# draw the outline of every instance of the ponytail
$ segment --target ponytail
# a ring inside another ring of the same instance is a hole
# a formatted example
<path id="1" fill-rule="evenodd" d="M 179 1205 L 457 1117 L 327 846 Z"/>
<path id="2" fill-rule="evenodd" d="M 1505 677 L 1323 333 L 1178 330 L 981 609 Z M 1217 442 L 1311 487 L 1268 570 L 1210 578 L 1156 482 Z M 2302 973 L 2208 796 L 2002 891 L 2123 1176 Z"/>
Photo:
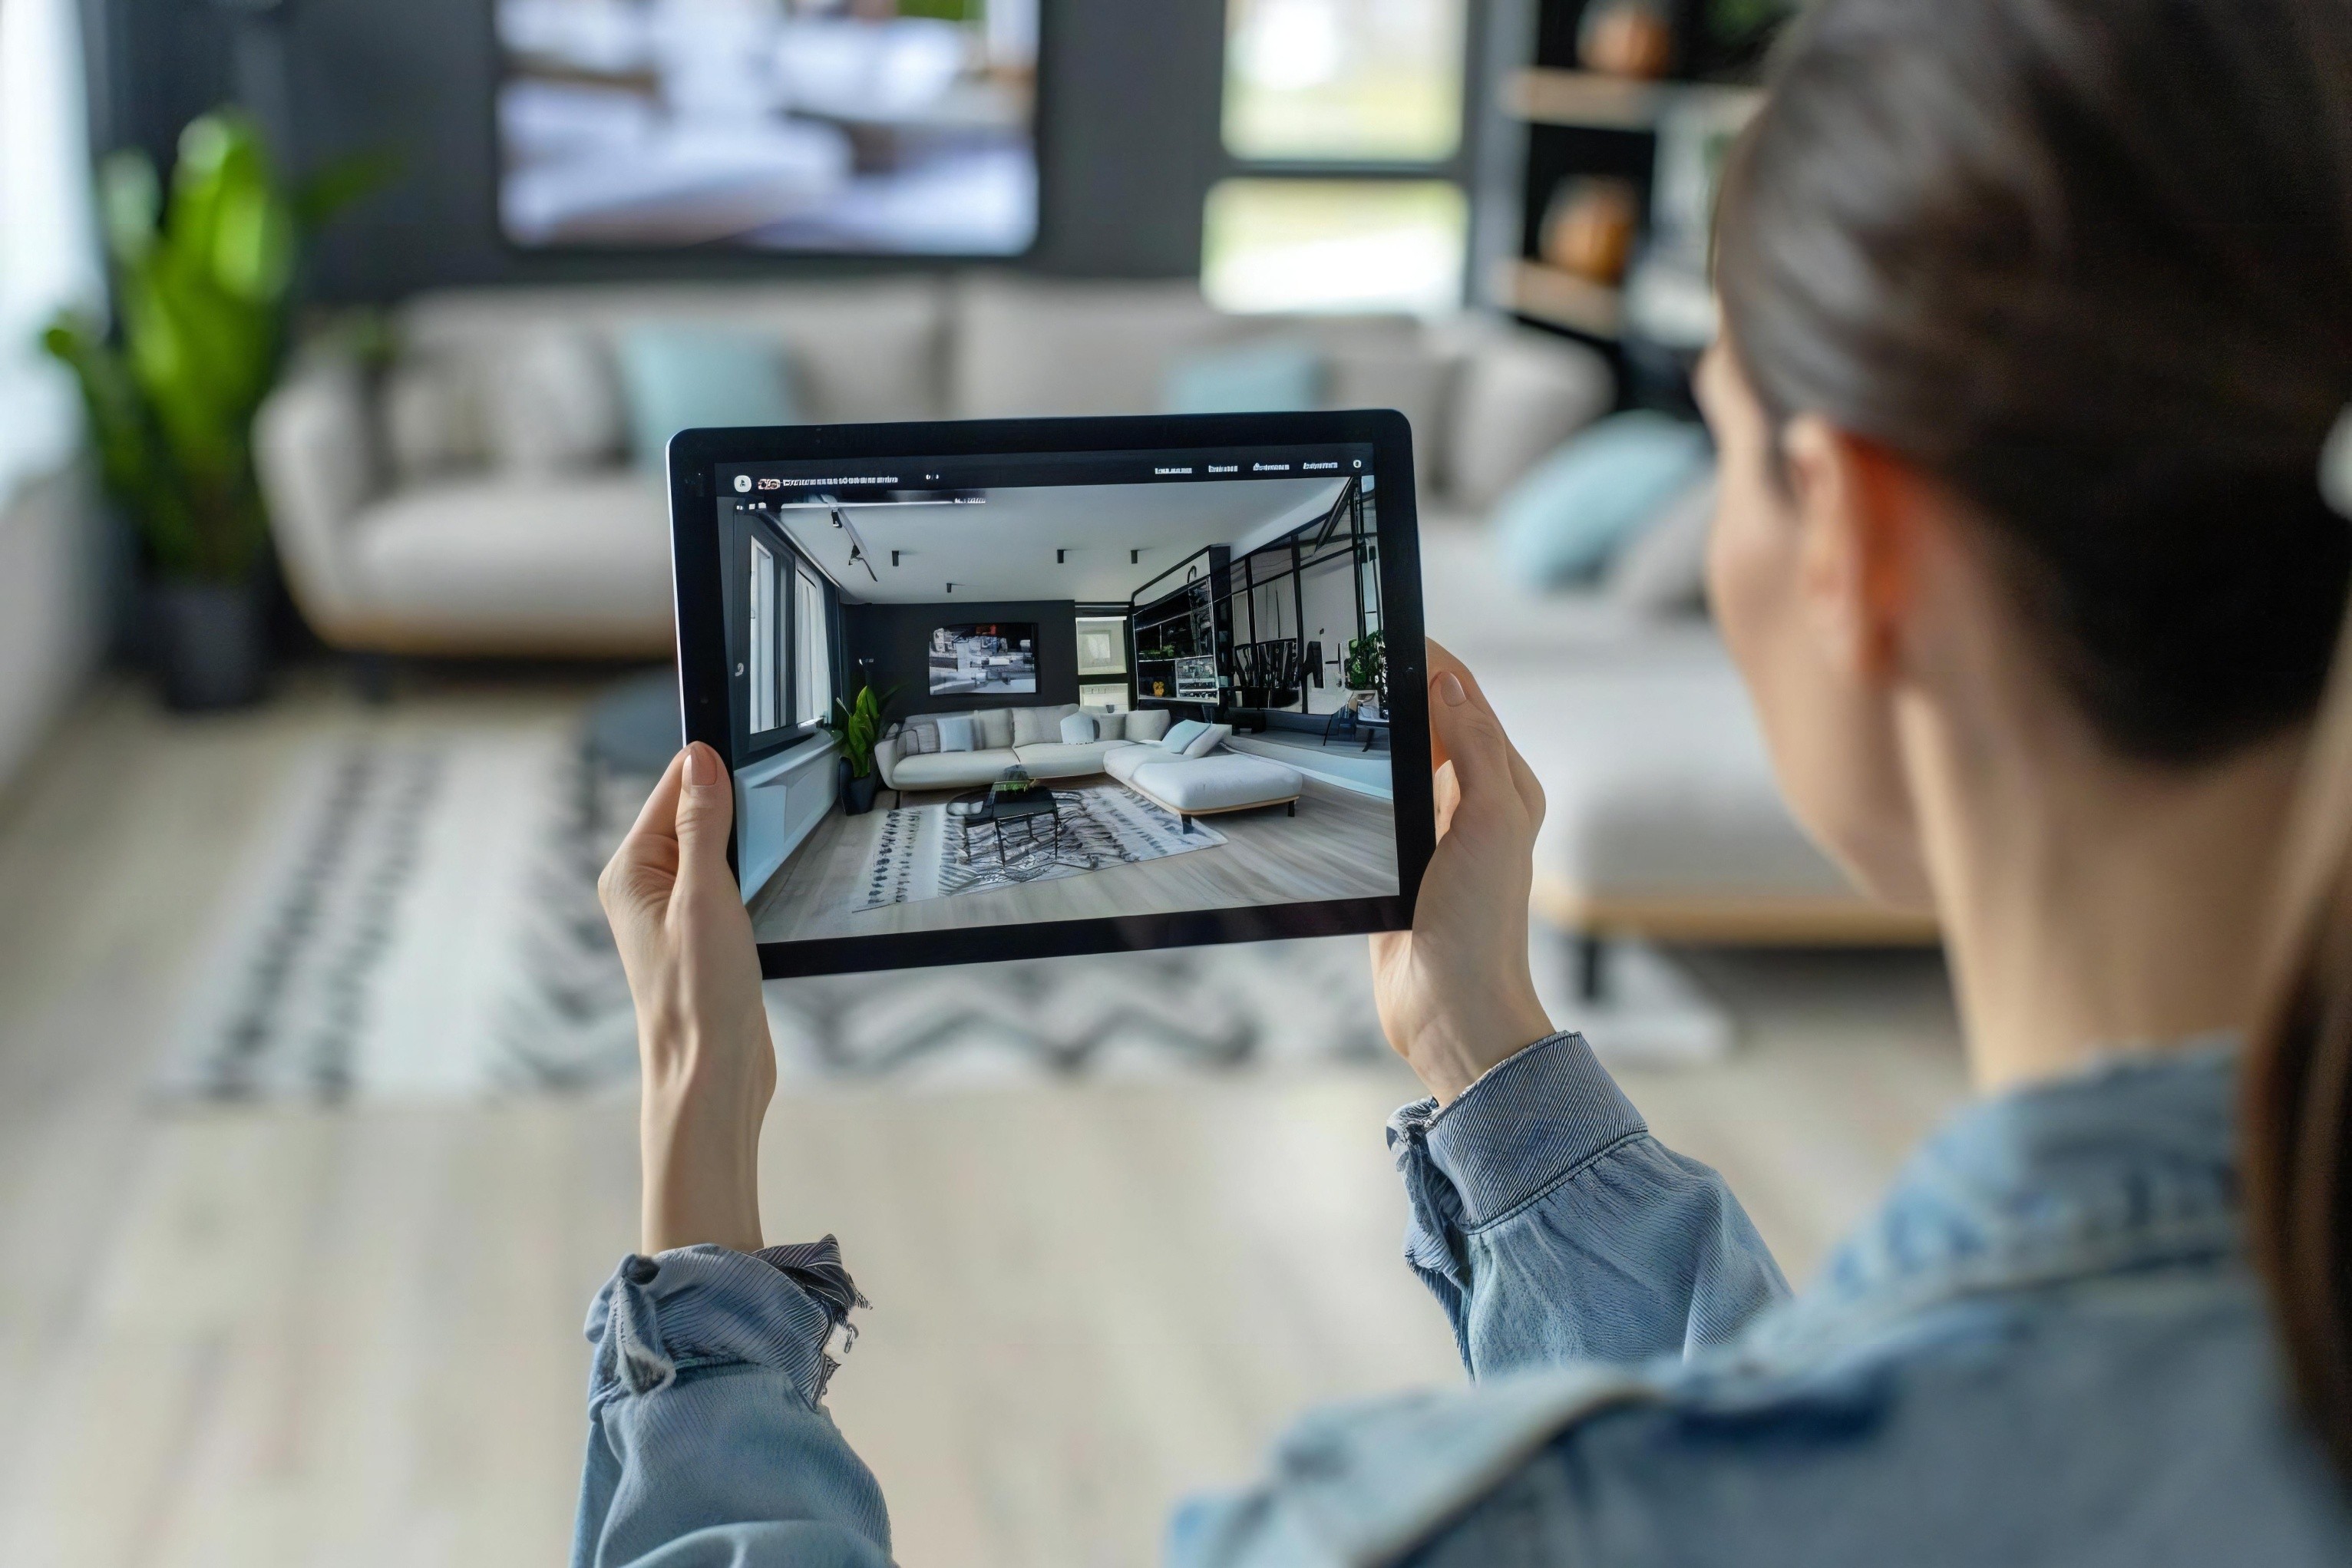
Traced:
<path id="1" fill-rule="evenodd" d="M 2308 1416 L 2344 1474 L 2352 1477 L 2352 615 L 2347 615 L 2313 737 L 2305 783 L 2284 856 L 2277 936 L 2263 1013 L 2250 1045 L 2242 1112 L 2242 1157 L 2252 1252 L 2270 1289 L 2290 1368 Z M 2347 412 L 2329 442 L 2321 474 L 2321 491 L 2352 529 L 2352 412 Z"/>

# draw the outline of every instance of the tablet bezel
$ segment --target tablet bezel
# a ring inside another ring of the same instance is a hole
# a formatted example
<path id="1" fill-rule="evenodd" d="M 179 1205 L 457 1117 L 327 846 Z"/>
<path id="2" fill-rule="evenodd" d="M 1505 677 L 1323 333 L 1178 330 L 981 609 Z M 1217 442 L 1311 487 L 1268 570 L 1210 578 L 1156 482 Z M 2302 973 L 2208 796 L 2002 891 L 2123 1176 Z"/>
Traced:
<path id="1" fill-rule="evenodd" d="M 1390 719 L 1400 888 L 1397 895 L 759 944 L 762 972 L 771 978 L 1409 928 L 1419 886 L 1435 842 L 1414 479 L 1409 423 L 1393 410 L 1234 415 L 1132 416 L 691 429 L 675 434 L 667 450 L 681 712 L 685 737 L 710 744 L 734 770 L 715 475 L 718 465 L 771 461 L 1362 444 L 1372 445 L 1379 499 L 1374 509 L 1390 673 Z M 729 866 L 737 870 L 737 841 L 730 831 Z"/>

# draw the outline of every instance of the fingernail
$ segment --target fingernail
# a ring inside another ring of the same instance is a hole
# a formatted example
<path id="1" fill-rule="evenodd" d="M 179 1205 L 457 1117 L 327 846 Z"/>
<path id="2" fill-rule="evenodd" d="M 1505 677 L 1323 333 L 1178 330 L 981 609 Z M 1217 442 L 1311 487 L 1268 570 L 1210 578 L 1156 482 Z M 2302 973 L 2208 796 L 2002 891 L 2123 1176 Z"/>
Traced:
<path id="1" fill-rule="evenodd" d="M 707 747 L 698 743 L 688 747 L 684 781 L 690 786 L 708 786 L 718 783 L 718 765 L 715 754 Z"/>
<path id="2" fill-rule="evenodd" d="M 1441 673 L 1435 683 L 1436 689 L 1441 700 L 1448 706 L 1460 706 L 1465 702 L 1466 695 L 1459 680 L 1451 671 Z"/>

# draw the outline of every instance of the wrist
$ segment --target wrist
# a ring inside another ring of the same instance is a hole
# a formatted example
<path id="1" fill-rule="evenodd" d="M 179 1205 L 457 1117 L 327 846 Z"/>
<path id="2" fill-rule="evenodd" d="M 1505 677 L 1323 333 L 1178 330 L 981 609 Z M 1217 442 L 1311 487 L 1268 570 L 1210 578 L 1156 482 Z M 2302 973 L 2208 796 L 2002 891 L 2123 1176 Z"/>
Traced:
<path id="1" fill-rule="evenodd" d="M 1442 1107 L 1451 1103 L 1493 1068 L 1556 1032 L 1548 1016 L 1531 997 L 1497 1012 L 1474 1019 L 1448 1019 L 1423 1031 L 1406 1056 L 1417 1077 Z"/>

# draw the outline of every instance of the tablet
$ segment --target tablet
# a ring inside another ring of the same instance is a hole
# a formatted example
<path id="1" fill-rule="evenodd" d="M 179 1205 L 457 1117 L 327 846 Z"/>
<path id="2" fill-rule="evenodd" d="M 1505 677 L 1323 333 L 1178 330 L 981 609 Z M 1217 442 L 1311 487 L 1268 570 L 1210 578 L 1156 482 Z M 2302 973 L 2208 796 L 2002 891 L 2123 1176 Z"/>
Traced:
<path id="1" fill-rule="evenodd" d="M 1406 421 L 1391 411 L 688 430 L 669 444 L 668 468 L 684 733 L 716 747 L 731 771 L 736 806 L 732 856 L 767 975 L 774 977 L 1404 928 L 1434 840 L 1411 443 Z"/>

